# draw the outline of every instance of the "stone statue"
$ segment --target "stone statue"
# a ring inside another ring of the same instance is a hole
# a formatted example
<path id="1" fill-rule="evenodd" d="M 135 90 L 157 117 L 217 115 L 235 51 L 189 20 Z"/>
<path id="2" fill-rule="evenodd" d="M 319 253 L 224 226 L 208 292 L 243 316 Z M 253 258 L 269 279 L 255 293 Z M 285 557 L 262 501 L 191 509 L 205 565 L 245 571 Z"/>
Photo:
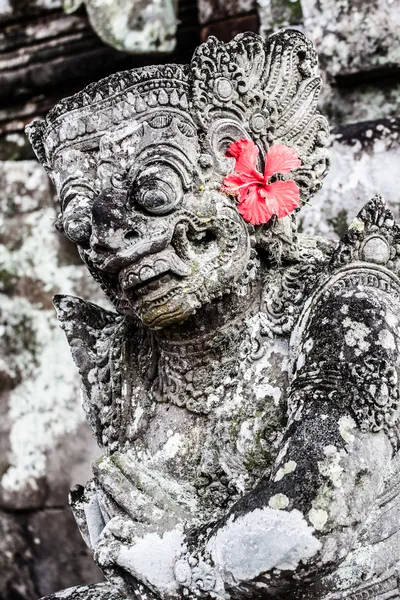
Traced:
<path id="1" fill-rule="evenodd" d="M 56 227 L 77 245 L 83 261 L 115 307 L 115 313 L 74 297 L 57 296 L 54 303 L 82 378 L 84 407 L 103 454 L 93 465 L 93 480 L 71 490 L 71 506 L 81 532 L 109 583 L 74 589 L 53 597 L 82 598 L 172 599 L 177 598 L 379 599 L 400 598 L 397 567 L 400 555 L 398 440 L 399 389 L 400 229 L 379 196 L 366 205 L 339 244 L 296 232 L 296 212 L 254 226 L 241 216 L 235 196 L 226 192 L 222 183 L 238 166 L 226 148 L 239 139 L 256 144 L 260 162 L 276 143 L 296 151 L 300 166 L 287 175 L 275 174 L 269 181 L 293 181 L 300 194 L 299 208 L 319 189 L 329 163 L 324 149 L 329 127 L 316 108 L 320 84 L 316 54 L 310 41 L 297 31 L 285 30 L 264 41 L 255 34 L 240 35 L 226 45 L 212 37 L 198 48 L 189 66 L 164 65 L 117 73 L 60 102 L 43 121 L 30 124 L 28 131 L 34 149 L 56 187 L 62 208 Z"/>

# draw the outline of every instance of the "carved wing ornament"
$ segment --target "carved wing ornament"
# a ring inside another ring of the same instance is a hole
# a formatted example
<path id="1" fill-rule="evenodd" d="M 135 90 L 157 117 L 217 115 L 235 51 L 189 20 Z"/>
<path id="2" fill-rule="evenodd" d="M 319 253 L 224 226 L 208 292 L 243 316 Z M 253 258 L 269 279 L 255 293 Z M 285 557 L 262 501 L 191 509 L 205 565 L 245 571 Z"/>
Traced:
<path id="1" fill-rule="evenodd" d="M 58 320 L 66 335 L 70 345 L 73 359 L 79 370 L 83 389 L 84 407 L 90 425 L 95 433 L 98 443 L 102 446 L 106 446 L 115 441 L 115 431 L 113 439 L 109 439 L 111 424 L 108 419 L 115 415 L 115 409 L 112 405 L 121 400 L 122 388 L 120 377 L 115 377 L 114 373 L 118 373 L 118 363 L 120 359 L 122 342 L 119 330 L 123 327 L 123 317 L 77 298 L 68 296 L 56 296 L 53 301 L 57 311 Z"/>

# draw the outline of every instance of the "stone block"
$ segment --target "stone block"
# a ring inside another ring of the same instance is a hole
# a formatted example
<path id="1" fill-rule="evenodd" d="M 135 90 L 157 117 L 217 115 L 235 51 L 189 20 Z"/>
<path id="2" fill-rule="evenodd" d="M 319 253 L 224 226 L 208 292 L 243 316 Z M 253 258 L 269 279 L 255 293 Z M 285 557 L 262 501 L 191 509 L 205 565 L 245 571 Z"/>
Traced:
<path id="1" fill-rule="evenodd" d="M 201 34 L 203 42 L 210 36 L 216 36 L 220 41 L 229 42 L 235 35 L 249 31 L 257 32 L 259 28 L 259 22 L 257 14 L 252 14 L 223 21 L 218 21 L 211 23 L 203 28 Z"/>
<path id="2" fill-rule="evenodd" d="M 347 227 L 369 198 L 378 193 L 383 195 L 394 214 L 396 220 L 400 220 L 400 205 L 396 173 L 398 173 L 400 161 L 400 120 L 393 118 L 338 127 L 332 134 L 330 144 L 331 166 L 321 190 L 312 201 L 313 206 L 303 208 L 300 218 L 300 229 L 307 233 L 338 238 L 345 233 Z"/>
<path id="3" fill-rule="evenodd" d="M 70 586 L 82 584 L 82 582 L 95 583 L 102 581 L 103 577 L 93 562 L 92 554 L 83 542 L 71 512 L 67 509 L 47 509 L 33 512 L 28 519 L 27 528 L 32 540 L 33 570 L 40 597 Z"/>
<path id="4" fill-rule="evenodd" d="M 225 19 L 232 17 L 237 17 L 255 10 L 256 6 L 256 0 L 199 0 L 198 4 L 199 18 L 200 23 L 203 24 L 218 20 Z"/>
<path id="5" fill-rule="evenodd" d="M 312 39 L 316 46 L 322 66 L 330 76 L 354 75 L 355 73 L 377 71 L 400 68 L 400 49 L 398 41 L 398 34 L 400 26 L 400 13 L 398 0 L 301 0 L 304 19 L 304 26 L 306 34 Z"/>
<path id="6" fill-rule="evenodd" d="M 14 515 L 0 511 L 0 598 L 3 600 L 10 600 L 14 599 L 23 600 L 36 600 L 38 596 L 38 591 L 35 586 L 31 571 L 31 566 L 33 558 L 23 525 Z"/>

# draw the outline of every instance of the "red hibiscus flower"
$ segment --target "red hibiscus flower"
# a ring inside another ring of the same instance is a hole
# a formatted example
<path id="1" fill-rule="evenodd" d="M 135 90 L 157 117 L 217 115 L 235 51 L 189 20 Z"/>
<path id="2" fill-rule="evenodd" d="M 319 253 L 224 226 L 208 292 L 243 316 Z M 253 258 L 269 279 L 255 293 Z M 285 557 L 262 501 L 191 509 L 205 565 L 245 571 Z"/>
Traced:
<path id="1" fill-rule="evenodd" d="M 236 158 L 235 171 L 223 179 L 223 191 L 238 197 L 238 211 L 246 221 L 255 225 L 266 223 L 275 215 L 280 218 L 292 213 L 299 204 L 300 200 L 300 192 L 296 183 L 290 180 L 284 181 L 279 180 L 269 183 L 271 177 L 276 174 L 287 173 L 301 166 L 301 162 L 296 151 L 292 148 L 281 144 L 272 145 L 265 157 L 265 169 L 263 174 L 257 170 L 257 161 L 259 150 L 255 143 L 248 139 L 240 139 L 229 145 L 225 156 Z"/>

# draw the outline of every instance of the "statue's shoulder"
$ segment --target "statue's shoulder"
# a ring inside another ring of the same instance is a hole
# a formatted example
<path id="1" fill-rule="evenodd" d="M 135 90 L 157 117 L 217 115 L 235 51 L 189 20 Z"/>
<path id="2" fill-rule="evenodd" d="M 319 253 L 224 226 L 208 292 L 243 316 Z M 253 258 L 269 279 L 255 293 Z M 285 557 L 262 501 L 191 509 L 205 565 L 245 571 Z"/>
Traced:
<path id="1" fill-rule="evenodd" d="M 399 371 L 398 350 L 400 346 L 399 316 L 400 312 L 400 228 L 381 196 L 375 196 L 360 212 L 350 225 L 348 230 L 337 245 L 329 261 L 319 274 L 298 318 L 291 335 L 291 354 L 293 358 L 293 375 L 297 384 L 291 402 L 297 407 L 297 391 L 309 386 L 315 395 L 330 385 L 336 403 L 348 409 L 362 431 L 385 431 L 396 450 L 400 447 L 400 439 L 398 426 L 400 415 L 400 396 L 398 387 Z"/>
<path id="2" fill-rule="evenodd" d="M 382 197 L 378 195 L 366 204 L 350 225 L 347 231 L 339 242 L 321 237 L 298 234 L 296 238 L 296 254 L 292 253 L 289 260 L 285 261 L 278 267 L 268 271 L 265 279 L 263 309 L 268 315 L 272 331 L 276 334 L 290 335 L 304 308 L 307 307 L 307 316 L 316 311 L 316 304 L 314 300 L 325 294 L 332 288 L 337 296 L 344 295 L 360 286 L 365 287 L 365 293 L 371 295 L 375 289 L 390 293 L 393 297 L 397 297 L 400 286 L 400 228 Z"/>

